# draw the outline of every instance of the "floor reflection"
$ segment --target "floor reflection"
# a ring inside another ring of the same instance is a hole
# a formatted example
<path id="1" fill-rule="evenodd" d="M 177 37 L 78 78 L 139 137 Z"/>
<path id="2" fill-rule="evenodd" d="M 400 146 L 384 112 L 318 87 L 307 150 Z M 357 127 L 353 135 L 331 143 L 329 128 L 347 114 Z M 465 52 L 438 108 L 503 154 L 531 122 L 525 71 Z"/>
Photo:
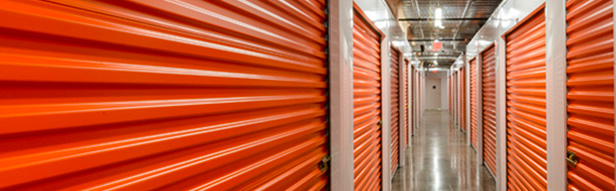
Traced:
<path id="1" fill-rule="evenodd" d="M 424 115 L 421 127 L 416 129 L 405 157 L 405 166 L 399 168 L 393 178 L 393 191 L 429 191 L 436 190 L 440 191 L 444 190 L 461 191 L 488 191 L 495 190 L 495 182 L 485 166 L 478 163 L 475 150 L 466 144 L 466 137 L 463 132 L 454 129 L 450 127 L 449 116 L 448 111 L 426 111 Z"/>

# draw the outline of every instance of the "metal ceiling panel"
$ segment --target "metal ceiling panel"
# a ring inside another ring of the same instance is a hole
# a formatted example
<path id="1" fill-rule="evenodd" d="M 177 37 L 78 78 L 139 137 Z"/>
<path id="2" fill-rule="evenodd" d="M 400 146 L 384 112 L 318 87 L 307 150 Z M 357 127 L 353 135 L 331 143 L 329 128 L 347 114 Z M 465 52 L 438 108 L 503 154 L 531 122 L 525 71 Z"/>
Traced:
<path id="1" fill-rule="evenodd" d="M 403 0 L 400 5 L 398 18 L 435 18 L 435 9 L 440 7 L 443 11 L 443 18 L 489 18 L 503 0 L 441 0 L 437 1 L 431 0 Z M 488 19 L 479 19 L 475 20 L 442 20 L 443 28 L 436 27 L 434 21 L 400 21 L 402 27 L 404 26 L 409 40 L 416 39 L 465 39 L 461 41 L 443 41 L 443 49 L 446 51 L 461 52 L 466 50 L 466 46 L 470 40 Z M 415 51 L 419 50 L 422 44 L 429 51 L 432 42 L 411 42 L 411 45 Z M 447 62 L 447 65 L 451 65 L 451 62 Z M 444 66 L 447 68 L 450 66 Z"/>

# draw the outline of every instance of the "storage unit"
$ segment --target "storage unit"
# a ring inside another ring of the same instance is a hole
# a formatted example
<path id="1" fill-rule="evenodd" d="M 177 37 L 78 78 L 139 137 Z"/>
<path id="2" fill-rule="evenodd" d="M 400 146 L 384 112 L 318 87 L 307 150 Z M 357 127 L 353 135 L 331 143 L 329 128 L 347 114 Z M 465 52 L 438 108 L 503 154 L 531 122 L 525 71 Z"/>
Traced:
<path id="1" fill-rule="evenodd" d="M 482 106 L 483 111 L 482 115 L 483 121 L 483 157 L 487 167 L 492 173 L 496 173 L 496 113 L 495 88 L 495 46 L 493 42 L 492 45 L 488 46 L 481 54 L 482 58 Z"/>
<path id="2" fill-rule="evenodd" d="M 128 190 L 149 190 L 156 189 L 179 190 L 195 189 L 214 190 L 279 190 L 286 188 L 297 190 L 320 190 L 328 187 L 327 104 L 327 70 L 325 1 L 254 2 L 226 1 L 152 1 L 146 0 L 124 1 L 59 1 L 3 1 L 0 8 L 1 22 L 1 84 L 0 135 L 2 139 L 0 158 L 0 189 L 49 190 L 119 189 Z"/>
<path id="3" fill-rule="evenodd" d="M 404 109 L 404 115 L 403 113 L 404 119 L 404 130 L 405 128 L 404 135 L 404 147 L 408 146 L 409 130 L 409 122 L 410 124 L 409 114 L 408 110 L 409 110 L 410 99 L 409 90 L 409 69 L 410 65 L 408 59 L 404 59 L 404 83 L 403 81 L 404 87 L 404 93 L 403 91 L 404 97 L 403 101 Z"/>
<path id="4" fill-rule="evenodd" d="M 379 190 L 381 187 L 381 144 L 381 82 L 380 43 L 383 36 L 376 26 L 369 20 L 358 6 L 354 3 L 353 32 L 353 47 L 354 111 L 354 180 L 355 190 Z"/>
<path id="5" fill-rule="evenodd" d="M 614 98 L 613 15 L 613 1 L 609 0 L 591 1 L 569 0 L 566 5 L 568 13 L 566 17 L 568 25 L 567 30 L 568 37 L 567 44 L 568 50 L 567 57 L 568 65 L 567 69 L 568 79 L 567 83 L 568 91 L 567 97 L 568 103 L 568 118 L 567 122 L 569 130 L 567 134 L 569 155 L 576 155 L 578 163 L 571 163 L 567 176 L 570 190 L 614 190 Z"/>
<path id="6" fill-rule="evenodd" d="M 455 127 L 456 121 L 457 120 L 455 115 L 456 111 L 454 107 L 455 107 L 455 84 L 455 71 L 451 71 L 450 79 L 449 83 L 450 89 L 448 94 L 450 95 L 449 100 L 450 105 L 449 109 L 450 113 L 450 117 L 452 124 L 452 129 Z"/>
<path id="7" fill-rule="evenodd" d="M 464 131 L 466 131 L 466 114 L 465 116 L 466 110 L 466 92 L 465 94 L 466 87 L 465 72 L 465 68 L 460 68 L 459 71 L 458 82 L 459 92 L 458 90 L 459 95 L 458 96 L 459 102 L 458 106 L 459 110 L 459 116 L 458 116 L 460 128 Z"/>
<path id="8" fill-rule="evenodd" d="M 459 118 L 458 117 L 459 112 L 458 103 L 459 99 L 458 94 L 458 87 L 459 89 L 458 82 L 458 72 L 456 71 L 454 71 L 453 80 L 452 78 L 453 90 L 453 96 L 452 94 L 453 99 L 452 100 L 454 104 L 453 103 L 453 108 L 452 110 L 454 111 L 453 116 L 455 120 L 455 127 L 458 128 Z"/>
<path id="9" fill-rule="evenodd" d="M 510 190 L 547 190 L 546 130 L 546 34 L 544 9 L 543 5 L 520 22 L 504 35 L 506 42 L 506 80 L 507 88 L 506 92 L 507 104 L 507 185 Z"/>
<path id="10" fill-rule="evenodd" d="M 414 101 L 416 106 L 415 109 L 416 113 L 415 114 L 415 119 L 417 119 L 416 124 L 417 125 L 419 125 L 415 127 L 419 128 L 420 127 L 421 119 L 421 107 L 422 109 L 421 102 L 421 93 L 422 95 L 421 86 L 421 74 L 417 68 L 414 73 L 415 78 L 414 82 L 415 86 L 415 97 Z M 416 130 L 411 131 L 414 133 L 415 131 Z"/>
<path id="11" fill-rule="evenodd" d="M 474 148 L 477 149 L 477 135 L 478 137 L 477 130 L 477 121 L 478 123 L 477 114 L 478 110 L 477 101 L 477 96 L 478 91 L 477 84 L 477 61 L 476 57 L 469 61 L 470 69 L 470 104 L 471 116 L 470 131 L 471 143 Z"/>
<path id="12" fill-rule="evenodd" d="M 400 99 L 399 84 L 399 59 L 400 53 L 395 47 L 391 46 L 390 51 L 390 81 L 391 87 L 390 91 L 391 95 L 391 124 L 390 128 L 391 138 L 391 172 L 392 176 L 397 168 L 399 160 L 400 142 L 400 125 L 399 120 L 400 114 L 399 103 Z"/>
<path id="13" fill-rule="evenodd" d="M 411 131 L 410 129 L 411 136 L 413 136 L 415 131 L 415 128 L 419 128 L 418 127 L 420 121 L 419 110 L 420 109 L 419 102 L 419 89 L 418 91 L 419 85 L 419 76 L 418 69 L 414 67 L 412 67 L 412 88 L 412 114 L 413 122 L 411 126 Z"/>
<path id="14" fill-rule="evenodd" d="M 455 125 L 455 120 L 454 115 L 455 111 L 453 107 L 454 105 L 454 75 L 452 72 L 448 77 L 448 93 L 447 91 L 448 99 L 448 110 L 450 114 L 449 117 L 450 118 L 449 123 L 450 121 L 450 127 L 454 127 L 452 126 Z"/>

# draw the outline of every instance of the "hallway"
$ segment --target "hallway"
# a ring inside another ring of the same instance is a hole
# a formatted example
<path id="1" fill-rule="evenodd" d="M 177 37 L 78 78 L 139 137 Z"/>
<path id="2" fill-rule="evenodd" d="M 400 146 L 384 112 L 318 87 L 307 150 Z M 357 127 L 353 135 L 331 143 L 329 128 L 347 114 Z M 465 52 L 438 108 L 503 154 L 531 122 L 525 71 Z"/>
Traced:
<path id="1" fill-rule="evenodd" d="M 495 190 L 495 182 L 489 173 L 486 167 L 477 163 L 476 153 L 467 143 L 464 132 L 450 128 L 449 123 L 449 116 L 447 111 L 428 110 L 424 114 L 420 128 L 417 128 L 406 153 L 405 160 L 405 166 L 398 169 L 393 179 L 393 190 L 410 190 L 425 191 L 436 190 L 477 191 L 481 190 L 486 191 L 490 191 Z"/>

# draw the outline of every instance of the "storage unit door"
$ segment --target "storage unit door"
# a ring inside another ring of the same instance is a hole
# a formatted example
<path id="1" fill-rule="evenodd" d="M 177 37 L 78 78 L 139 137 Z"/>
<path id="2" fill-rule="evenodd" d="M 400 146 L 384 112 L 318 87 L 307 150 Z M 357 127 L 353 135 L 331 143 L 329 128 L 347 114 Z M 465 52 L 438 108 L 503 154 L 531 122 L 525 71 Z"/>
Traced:
<path id="1" fill-rule="evenodd" d="M 417 111 L 419 106 L 416 100 L 417 100 L 418 95 L 417 86 L 417 77 L 418 75 L 414 66 L 412 66 L 411 69 L 411 75 L 412 73 L 411 80 L 411 106 L 410 104 L 411 110 L 411 120 L 412 122 L 410 128 L 410 132 L 411 136 L 413 136 L 413 132 L 416 127 L 418 120 Z"/>
<path id="2" fill-rule="evenodd" d="M 547 183 L 546 127 L 546 53 L 545 20 L 543 6 L 521 22 L 506 35 L 506 55 L 507 117 L 507 170 L 508 188 L 512 190 L 546 190 Z"/>
<path id="3" fill-rule="evenodd" d="M 422 101 L 423 97 L 423 87 L 422 82 L 423 84 L 423 78 L 421 72 L 418 71 L 420 70 L 416 70 L 416 77 L 417 81 L 416 82 L 417 96 L 416 100 L 417 106 L 417 111 L 416 115 L 418 120 L 418 124 L 420 127 L 422 123 L 421 121 L 423 105 Z"/>
<path id="4" fill-rule="evenodd" d="M 455 122 L 456 128 L 459 121 L 458 114 L 459 111 L 457 107 L 458 105 L 458 96 L 457 92 L 458 90 L 457 83 L 457 79 L 458 73 L 456 72 L 454 72 L 454 74 L 452 78 L 452 87 L 453 85 L 452 99 L 454 104 L 453 105 L 453 110 L 452 108 L 454 118 L 456 123 Z"/>
<path id="5" fill-rule="evenodd" d="M 455 119 L 456 125 L 455 123 L 457 129 L 458 125 L 459 119 L 458 116 L 459 108 L 457 108 L 458 104 L 458 95 L 457 91 L 458 91 L 457 83 L 457 79 L 458 73 L 456 72 L 454 72 L 454 74 L 452 78 L 452 82 L 453 90 L 452 95 L 454 104 L 453 105 L 453 110 L 452 108 L 453 113 L 452 113 Z"/>
<path id="6" fill-rule="evenodd" d="M 353 61 L 354 65 L 353 69 L 354 87 L 354 180 L 355 190 L 379 190 L 381 187 L 381 94 L 381 79 L 380 46 L 381 36 L 374 26 L 364 15 L 357 5 L 354 6 L 353 43 Z"/>
<path id="7" fill-rule="evenodd" d="M 589 1 L 571 0 L 565 5 L 568 11 L 567 18 L 568 25 L 567 30 L 568 38 L 567 43 L 568 51 L 567 55 L 568 65 L 567 69 L 568 77 L 567 86 L 569 91 L 567 95 L 568 103 L 568 131 L 567 135 L 568 141 L 567 150 L 578 156 L 579 164 L 570 166 L 567 176 L 570 190 L 614 190 L 614 81 L 613 66 L 614 62 L 613 51 L 613 0 Z"/>
<path id="8" fill-rule="evenodd" d="M 290 189 L 295 190 L 326 189 L 328 182 L 327 171 L 321 163 L 328 156 L 327 135 L 327 76 L 324 1 L 271 2 L 207 1 L 152 1 L 146 0 L 124 1 L 15 1 L 2 1 L 0 17 L 7 18 L 0 23 L 1 74 L 0 145 L 0 190 L 110 190 L 114 189 L 131 190 L 275 190 Z"/>
<path id="9" fill-rule="evenodd" d="M 494 173 L 496 173 L 496 134 L 495 99 L 495 47 L 494 44 L 488 47 L 482 54 L 483 63 L 482 68 L 482 79 L 483 121 L 483 154 L 484 160 L 488 168 Z"/>
<path id="10" fill-rule="evenodd" d="M 451 79 L 453 78 L 453 74 L 448 76 L 447 77 L 447 102 L 449 105 L 447 107 L 448 112 L 449 110 L 449 114 L 453 114 L 453 109 L 451 108 L 451 104 L 454 102 L 450 99 L 452 98 L 451 89 L 453 85 L 452 83 L 451 85 Z M 449 120 L 449 125 L 451 125 L 451 121 L 453 120 Z"/>
<path id="11" fill-rule="evenodd" d="M 404 87 L 404 91 L 403 93 L 404 97 L 403 101 L 404 105 L 404 110 L 403 114 L 404 118 L 404 127 L 405 131 L 404 138 L 404 144 L 405 148 L 408 144 L 409 122 L 409 111 L 408 113 L 409 105 L 409 97 L 410 99 L 409 90 L 409 72 L 408 68 L 410 67 L 409 62 L 406 58 L 404 61 L 404 83 L 403 81 Z"/>
<path id="12" fill-rule="evenodd" d="M 466 119 L 465 115 L 466 111 L 465 109 L 466 103 L 465 85 L 466 87 L 465 80 L 465 70 L 464 68 L 460 68 L 460 72 L 458 84 L 459 88 L 459 103 L 460 113 L 459 111 L 460 126 L 462 130 L 466 131 Z"/>
<path id="13" fill-rule="evenodd" d="M 400 98 L 399 85 L 399 52 L 392 46 L 390 49 L 390 81 L 391 87 L 390 91 L 391 95 L 391 122 L 390 120 L 391 125 L 390 130 L 391 134 L 390 139 L 391 137 L 391 174 L 393 175 L 398 165 L 399 159 L 399 152 L 400 142 L 399 144 L 400 128 L 399 119 L 400 115 L 399 102 Z"/>
<path id="14" fill-rule="evenodd" d="M 470 67 L 470 91 L 471 121 L 471 130 L 470 128 L 471 143 L 474 147 L 475 149 L 479 148 L 477 146 L 477 135 L 478 137 L 477 130 L 477 114 L 478 110 L 477 101 L 477 90 L 478 92 L 477 85 L 477 62 L 476 58 L 473 58 L 473 59 L 469 61 Z"/>
<path id="15" fill-rule="evenodd" d="M 448 93 L 448 104 L 449 102 L 448 110 L 450 114 L 449 116 L 450 120 L 450 126 L 453 127 L 454 127 L 455 123 L 455 119 L 453 115 L 454 115 L 455 112 L 453 108 L 454 102 L 454 97 L 453 90 L 454 92 L 453 83 L 454 74 L 453 73 L 449 76 L 449 80 L 448 84 L 449 88 Z"/>

